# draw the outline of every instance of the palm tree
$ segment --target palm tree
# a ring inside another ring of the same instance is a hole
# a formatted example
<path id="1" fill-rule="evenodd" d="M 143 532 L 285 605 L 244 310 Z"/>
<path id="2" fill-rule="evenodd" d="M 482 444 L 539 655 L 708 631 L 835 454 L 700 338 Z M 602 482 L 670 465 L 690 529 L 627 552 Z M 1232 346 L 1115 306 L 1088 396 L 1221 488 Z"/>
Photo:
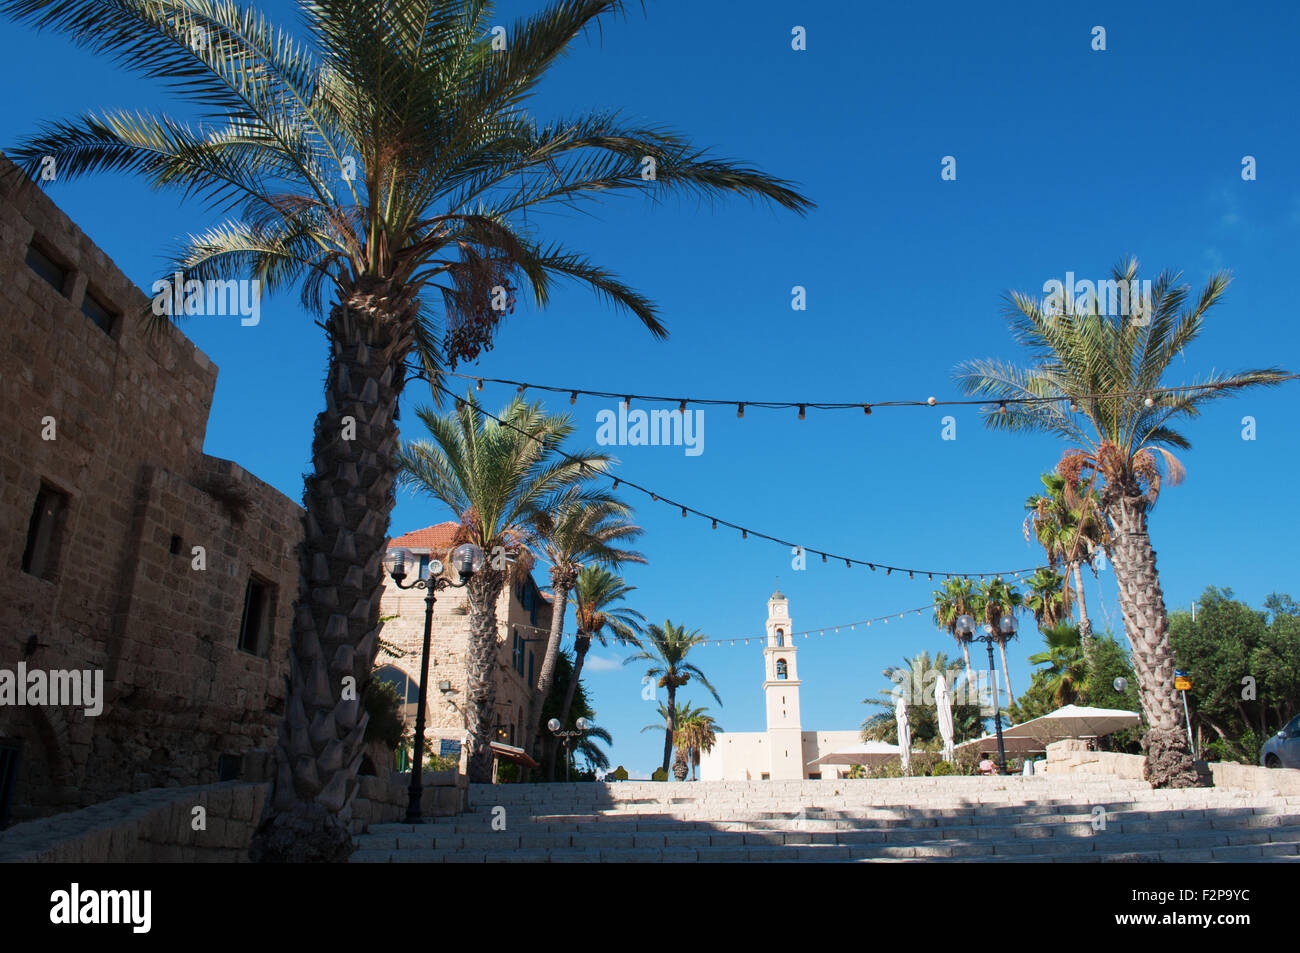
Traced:
<path id="1" fill-rule="evenodd" d="M 673 739 L 676 728 L 676 689 L 687 683 L 694 675 L 721 705 L 720 697 L 703 673 L 694 665 L 685 661 L 692 647 L 704 642 L 704 636 L 696 630 L 689 631 L 666 620 L 663 627 L 651 624 L 647 629 L 645 639 L 649 641 L 640 651 L 624 660 L 624 665 L 642 661 L 652 663 L 646 671 L 647 678 L 657 679 L 657 686 L 667 688 L 667 707 L 668 723 L 665 730 L 665 741 L 662 768 L 667 772 L 673 748 Z"/>
<path id="2" fill-rule="evenodd" d="M 966 391 L 995 399 L 1056 398 L 1051 401 L 1006 404 L 985 416 L 989 428 L 1018 432 L 1053 434 L 1071 443 L 1057 470 L 1072 489 L 1097 489 L 1110 535 L 1109 551 L 1119 589 L 1119 601 L 1149 729 L 1145 739 L 1148 780 L 1158 786 L 1188 786 L 1198 782 L 1186 739 L 1180 728 L 1166 613 L 1147 518 L 1164 484 L 1177 485 L 1185 471 L 1170 449 L 1188 449 L 1189 441 L 1171 425 L 1181 417 L 1195 417 L 1210 401 L 1253 387 L 1280 383 L 1286 375 L 1278 368 L 1254 369 L 1232 374 L 1213 373 L 1190 386 L 1162 390 L 1162 380 L 1172 361 L 1201 334 L 1205 313 L 1221 298 L 1230 280 L 1227 273 L 1215 273 L 1194 301 L 1177 274 L 1163 273 L 1152 283 L 1152 293 L 1134 315 L 1102 315 L 1098 300 L 1088 309 L 1063 310 L 1019 293 L 1008 294 L 1007 315 L 1014 335 L 1032 352 L 1028 367 L 995 360 L 968 361 L 957 369 L 957 379 Z M 1138 264 L 1131 259 L 1113 269 L 1114 281 L 1137 281 Z"/>
<path id="3" fill-rule="evenodd" d="M 971 678 L 971 666 L 969 654 L 969 639 L 957 630 L 957 619 L 964 614 L 973 614 L 975 599 L 972 580 L 964 577 L 945 580 L 943 587 L 932 592 L 935 605 L 935 623 L 939 628 L 947 631 L 959 644 L 963 653 L 967 679 Z"/>
<path id="4" fill-rule="evenodd" d="M 999 649 L 1008 697 L 1008 704 L 1013 704 L 1016 697 L 1012 689 L 1006 655 L 1005 647 L 1009 637 L 1002 632 L 1000 626 L 1003 617 L 1013 615 L 1023 601 L 1022 594 L 999 577 L 981 582 L 975 594 L 974 604 L 976 620 L 982 619 L 985 628 L 993 637 Z"/>
<path id="5" fill-rule="evenodd" d="M 460 518 L 459 539 L 477 544 L 487 556 L 484 567 L 469 580 L 470 635 L 467 653 L 467 691 L 466 726 L 469 737 L 469 780 L 485 784 L 491 780 L 490 732 L 495 701 L 494 671 L 498 656 L 496 607 L 499 594 L 509 577 L 526 575 L 532 563 L 530 546 L 538 508 L 569 490 L 579 491 L 584 478 L 607 469 L 608 456 L 586 452 L 557 453 L 552 450 L 574 431 L 569 415 L 547 415 L 538 404 L 529 404 L 517 397 L 498 415 L 501 422 L 485 419 L 471 392 L 454 411 L 442 416 L 423 406 L 416 411 L 433 440 L 408 442 L 397 455 L 401 484 L 438 499 Z"/>
<path id="6" fill-rule="evenodd" d="M 684 712 L 679 708 L 673 742 L 680 752 L 684 752 L 691 771 L 692 780 L 696 780 L 696 770 L 700 762 L 701 754 L 710 751 L 716 742 L 716 733 L 722 729 L 711 715 L 707 715 L 707 708 L 692 709 L 687 705 Z"/>
<path id="7" fill-rule="evenodd" d="M 1028 512 L 1023 525 L 1026 540 L 1035 537 L 1047 553 L 1049 568 L 1063 567 L 1066 578 L 1072 578 L 1079 609 L 1079 629 L 1085 654 L 1089 651 L 1092 639 L 1092 625 L 1088 616 L 1080 566 L 1087 564 L 1092 569 L 1095 555 L 1110 543 L 1098 493 L 1089 484 L 1071 488 L 1059 474 L 1050 473 L 1039 476 L 1046 490 L 1045 494 L 1031 495 L 1026 501 L 1025 508 Z M 1065 590 L 1067 612 L 1069 607 L 1069 590 Z"/>
<path id="8" fill-rule="evenodd" d="M 1083 653 L 1080 630 L 1067 622 L 1044 628 L 1042 633 L 1047 644 L 1047 650 L 1030 656 L 1027 661 L 1035 665 L 1045 665 L 1047 674 L 1046 686 L 1058 707 L 1072 704 L 1076 699 L 1087 675 L 1088 665 Z"/>
<path id="9" fill-rule="evenodd" d="M 645 557 L 637 552 L 619 547 L 619 543 L 630 541 L 642 534 L 642 529 L 625 521 L 631 508 L 610 496 L 594 494 L 585 488 L 572 486 L 536 510 L 531 524 L 540 542 L 543 556 L 549 563 L 552 586 L 552 618 L 547 646 L 523 735 L 525 748 L 532 754 L 536 751 L 536 739 L 541 721 L 541 707 L 550 691 L 556 658 L 560 649 L 569 591 L 575 585 L 583 563 L 593 561 L 614 567 L 626 562 L 645 562 Z"/>
<path id="10" fill-rule="evenodd" d="M 350 808 L 362 753 L 363 710 L 341 685 L 364 683 L 376 652 L 383 556 L 396 477 L 397 407 L 412 360 L 430 378 L 484 351 L 524 282 L 544 307 L 556 278 L 576 280 L 641 321 L 656 338 L 667 335 L 652 302 L 591 260 L 535 234 L 529 209 L 572 207 L 619 190 L 706 197 L 737 193 L 804 213 L 812 204 L 780 180 L 700 152 L 678 133 L 626 124 L 616 113 L 579 114 L 539 125 L 524 109 L 534 89 L 579 34 L 622 8 L 621 0 L 557 0 L 508 31 L 504 49 L 494 49 L 492 4 L 478 0 L 298 0 L 305 42 L 229 0 L 0 0 L 0 13 L 71 36 L 73 41 L 165 83 L 195 106 L 204 118 L 199 127 L 161 114 L 113 112 L 54 122 L 10 152 L 30 177 L 52 156 L 64 181 L 99 170 L 133 173 L 153 186 L 203 198 L 233 218 L 185 241 L 166 273 L 183 272 L 182 284 L 245 277 L 274 292 L 300 283 L 304 302 L 320 313 L 329 347 L 324 409 L 316 419 L 311 472 L 306 477 L 298 602 L 291 622 L 290 675 L 271 811 L 253 849 L 260 859 L 341 861 L 352 852 Z"/>
<path id="11" fill-rule="evenodd" d="M 960 704 L 955 700 L 967 693 L 955 691 L 963 673 L 962 668 L 941 651 L 932 656 L 927 652 L 922 652 L 915 656 L 905 658 L 903 664 L 891 666 L 881 673 L 890 683 L 877 697 L 865 699 L 863 703 L 880 707 L 882 711 L 868 717 L 861 726 L 863 740 L 896 744 L 898 740 L 895 707 L 900 693 L 905 698 L 913 741 L 916 745 L 938 747 L 942 742 L 939 730 L 937 707 L 932 696 L 936 675 L 942 674 L 953 693 L 954 736 L 958 742 L 982 735 L 982 721 L 979 704 Z"/>
<path id="12" fill-rule="evenodd" d="M 596 640 L 604 647 L 607 643 L 606 629 L 616 643 L 641 647 L 637 637 L 643 633 L 644 615 L 625 606 L 616 606 L 637 587 L 627 585 L 622 578 L 599 566 L 586 566 L 579 572 L 575 587 L 575 618 L 577 629 L 575 641 L 575 675 L 566 694 L 559 719 L 567 725 L 573 698 L 573 690 L 578 683 L 592 640 Z M 554 756 L 550 760 L 550 775 L 554 776 Z"/>
<path id="13" fill-rule="evenodd" d="M 1053 627 L 1067 615 L 1068 589 L 1065 585 L 1065 577 L 1047 567 L 1040 567 L 1033 575 L 1024 580 L 1031 593 L 1023 600 L 1024 606 L 1032 611 L 1036 622 L 1040 630 Z"/>

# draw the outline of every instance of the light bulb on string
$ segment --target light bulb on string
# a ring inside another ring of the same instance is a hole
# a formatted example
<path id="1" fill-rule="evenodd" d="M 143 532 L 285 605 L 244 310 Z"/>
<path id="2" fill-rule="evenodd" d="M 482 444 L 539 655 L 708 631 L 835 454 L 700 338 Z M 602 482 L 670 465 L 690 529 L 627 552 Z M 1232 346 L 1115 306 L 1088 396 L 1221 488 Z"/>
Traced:
<path id="1" fill-rule="evenodd" d="M 570 404 L 575 406 L 578 394 L 577 391 L 572 391 L 570 398 Z"/>
<path id="2" fill-rule="evenodd" d="M 798 420 L 805 420 L 806 412 L 805 405 L 799 403 L 798 408 Z"/>
<path id="3" fill-rule="evenodd" d="M 743 419 L 745 406 L 744 403 L 739 403 L 737 406 L 737 419 Z"/>
<path id="4" fill-rule="evenodd" d="M 870 416 L 872 412 L 872 408 L 870 404 L 864 404 L 863 407 L 864 415 Z"/>
<path id="5" fill-rule="evenodd" d="M 476 389 L 481 392 L 483 389 L 483 379 L 477 379 L 476 384 Z"/>

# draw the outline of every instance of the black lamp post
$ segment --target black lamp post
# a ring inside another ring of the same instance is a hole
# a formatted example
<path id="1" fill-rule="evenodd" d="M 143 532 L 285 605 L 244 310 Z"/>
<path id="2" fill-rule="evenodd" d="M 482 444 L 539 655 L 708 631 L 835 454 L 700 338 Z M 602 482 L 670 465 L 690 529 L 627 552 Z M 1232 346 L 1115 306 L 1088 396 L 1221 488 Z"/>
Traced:
<path id="1" fill-rule="evenodd" d="M 561 722 L 556 717 L 549 720 L 547 726 L 561 741 L 565 749 L 566 771 L 566 783 L 571 779 L 570 768 L 569 747 L 573 738 L 580 737 L 591 726 L 585 717 L 579 717 L 575 723 L 576 730 L 561 730 Z"/>
<path id="2" fill-rule="evenodd" d="M 1013 614 L 1004 614 L 999 621 L 999 633 L 994 633 L 992 626 L 985 624 L 985 635 L 975 636 L 975 618 L 968 614 L 962 614 L 956 621 L 957 632 L 970 641 L 983 641 L 988 649 L 989 667 L 993 675 L 993 690 L 994 712 L 999 759 L 999 774 L 1007 775 L 1007 769 L 998 695 L 999 693 L 993 651 L 994 644 L 1014 635 L 1017 630 L 1017 624 Z"/>
<path id="3" fill-rule="evenodd" d="M 437 591 L 450 587 L 464 587 L 484 565 L 484 555 L 481 548 L 466 542 L 452 551 L 451 560 L 460 581 L 455 582 L 443 575 L 444 567 L 440 560 L 431 560 L 423 577 L 417 577 L 411 584 L 403 585 L 406 574 L 406 562 L 411 553 L 402 549 L 389 550 L 385 558 L 385 564 L 398 589 L 424 588 L 427 592 L 417 711 L 414 737 L 408 807 L 405 819 L 406 823 L 422 823 L 422 770 L 427 686 L 432 620 Z"/>

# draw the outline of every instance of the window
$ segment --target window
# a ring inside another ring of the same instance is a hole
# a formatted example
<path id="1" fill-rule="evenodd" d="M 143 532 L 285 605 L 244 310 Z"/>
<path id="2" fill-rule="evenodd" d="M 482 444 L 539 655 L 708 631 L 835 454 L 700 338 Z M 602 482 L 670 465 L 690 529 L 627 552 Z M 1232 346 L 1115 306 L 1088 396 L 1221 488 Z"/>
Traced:
<path id="1" fill-rule="evenodd" d="M 240 650 L 256 655 L 262 654 L 269 646 L 270 625 L 269 621 L 273 600 L 274 586 L 255 576 L 250 576 L 246 589 L 238 645 Z"/>
<path id="2" fill-rule="evenodd" d="M 182 538 L 178 535 L 173 534 L 171 537 L 169 550 L 170 554 L 175 555 L 180 554 L 182 546 Z"/>
<path id="3" fill-rule="evenodd" d="M 112 335 L 118 316 L 107 306 L 100 301 L 91 291 L 87 290 L 81 306 L 82 313 L 88 317 L 102 330 L 107 334 Z"/>
<path id="4" fill-rule="evenodd" d="M 534 653 L 530 650 L 528 653 L 528 668 L 527 681 L 529 685 L 534 685 Z"/>
<path id="5" fill-rule="evenodd" d="M 62 533 L 62 527 L 68 504 L 67 495 L 42 483 L 38 492 L 29 526 L 27 540 L 22 559 L 22 571 L 44 579 L 52 579 L 57 567 L 57 559 Z"/>
<path id="6" fill-rule="evenodd" d="M 430 558 L 429 554 L 422 554 L 419 556 L 418 571 L 418 578 L 422 580 L 427 579 L 429 570 Z"/>
<path id="7" fill-rule="evenodd" d="M 777 659 L 776 668 L 777 679 L 781 679 L 783 680 L 788 678 L 788 667 L 785 659 Z"/>
<path id="8" fill-rule="evenodd" d="M 220 754 L 218 760 L 218 782 L 237 781 L 240 776 L 242 756 L 234 754 Z"/>
<path id="9" fill-rule="evenodd" d="M 784 646 L 785 643 L 784 638 L 784 634 L 782 629 L 778 628 L 776 631 L 777 640 L 776 641 L 777 646 Z"/>
<path id="10" fill-rule="evenodd" d="M 512 642 L 512 665 L 514 669 L 519 675 L 523 676 L 525 671 L 524 662 L 524 642 L 519 636 L 517 629 L 513 631 Z"/>
<path id="11" fill-rule="evenodd" d="M 29 246 L 26 258 L 26 263 L 36 274 L 42 278 L 62 295 L 66 286 L 69 271 L 61 265 L 34 243 Z"/>
<path id="12" fill-rule="evenodd" d="M 0 741 L 0 830 L 4 830 L 8 825 L 13 792 L 15 785 L 19 764 L 20 749 L 18 742 Z"/>

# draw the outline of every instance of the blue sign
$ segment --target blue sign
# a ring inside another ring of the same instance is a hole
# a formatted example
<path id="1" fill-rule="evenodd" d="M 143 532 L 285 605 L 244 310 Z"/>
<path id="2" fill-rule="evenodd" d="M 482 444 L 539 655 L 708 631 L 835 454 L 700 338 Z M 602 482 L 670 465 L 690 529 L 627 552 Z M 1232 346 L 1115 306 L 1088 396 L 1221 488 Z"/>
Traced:
<path id="1" fill-rule="evenodd" d="M 447 739 L 441 739 L 439 753 L 440 757 L 456 759 L 460 759 L 461 749 L 461 742 Z"/>

